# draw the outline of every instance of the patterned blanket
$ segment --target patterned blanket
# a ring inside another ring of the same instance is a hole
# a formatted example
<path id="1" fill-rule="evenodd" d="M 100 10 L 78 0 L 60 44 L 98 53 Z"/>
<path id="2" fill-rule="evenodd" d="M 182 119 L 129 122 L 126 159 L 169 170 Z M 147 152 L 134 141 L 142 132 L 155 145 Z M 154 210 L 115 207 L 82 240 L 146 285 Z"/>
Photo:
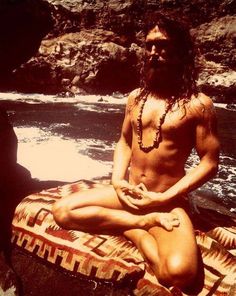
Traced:
<path id="1" fill-rule="evenodd" d="M 73 192 L 84 190 L 94 187 L 105 186 L 101 183 L 85 181 L 79 181 L 79 182 L 47 190 L 25 197 L 17 207 L 15 213 L 12 226 L 12 243 L 31 255 L 41 258 L 53 267 L 58 268 L 74 276 L 82 275 L 91 279 L 110 281 L 127 284 L 134 285 L 133 293 L 138 296 L 149 295 L 172 295 L 175 294 L 158 283 L 152 271 L 143 259 L 141 255 L 134 245 L 123 236 L 104 235 L 92 234 L 79 231 L 65 230 L 59 227 L 54 220 L 51 211 L 52 204 L 57 200 Z M 215 226 L 204 232 L 196 229 L 196 239 L 201 251 L 204 265 L 204 272 L 205 276 L 203 290 L 197 295 L 206 296 L 204 295 L 232 296 L 236 295 L 236 226 L 229 222 L 227 226 Z M 177 295 L 184 295 L 179 290 Z"/>

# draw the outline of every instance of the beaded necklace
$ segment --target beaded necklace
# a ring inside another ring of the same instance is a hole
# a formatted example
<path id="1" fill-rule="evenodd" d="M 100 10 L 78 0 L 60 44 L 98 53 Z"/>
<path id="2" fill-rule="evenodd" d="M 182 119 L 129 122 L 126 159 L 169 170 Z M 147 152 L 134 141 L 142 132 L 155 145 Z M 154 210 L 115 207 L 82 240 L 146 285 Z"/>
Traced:
<path id="1" fill-rule="evenodd" d="M 161 129 L 162 125 L 164 122 L 166 115 L 168 112 L 171 106 L 170 102 L 169 104 L 168 102 L 165 109 L 165 111 L 161 117 L 159 119 L 159 123 L 157 127 L 155 137 L 153 141 L 153 144 L 149 146 L 144 146 L 143 141 L 143 134 L 142 121 L 142 117 L 144 106 L 147 100 L 147 96 L 146 95 L 143 99 L 142 97 L 142 103 L 140 107 L 140 111 L 137 120 L 137 131 L 138 143 L 141 150 L 145 152 L 148 152 L 155 148 L 158 148 L 160 143 L 162 139 L 161 134 Z"/>

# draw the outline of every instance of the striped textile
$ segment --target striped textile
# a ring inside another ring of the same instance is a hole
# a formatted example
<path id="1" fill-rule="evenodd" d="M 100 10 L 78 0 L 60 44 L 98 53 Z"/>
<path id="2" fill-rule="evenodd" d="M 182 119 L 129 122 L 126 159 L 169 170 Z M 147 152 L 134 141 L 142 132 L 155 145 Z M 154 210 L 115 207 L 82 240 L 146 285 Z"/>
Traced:
<path id="1" fill-rule="evenodd" d="M 101 183 L 86 181 L 79 181 L 79 182 L 63 186 L 42 191 L 25 197 L 17 207 L 14 216 L 12 226 L 12 243 L 31 255 L 41 258 L 53 267 L 58 268 L 74 276 L 81 275 L 94 279 L 99 279 L 116 282 L 131 282 L 135 279 L 137 281 L 134 291 L 134 295 L 140 296 L 149 295 L 185 295 L 181 292 L 171 291 L 159 284 L 152 271 L 143 259 L 141 255 L 134 245 L 123 236 L 104 235 L 92 234 L 79 231 L 61 229 L 54 221 L 51 211 L 52 204 L 57 200 L 71 193 L 91 188 L 105 186 Z M 196 230 L 196 238 L 202 254 L 205 275 L 204 286 L 202 290 L 198 295 L 205 296 L 215 295 L 218 296 L 236 296 L 236 228 L 234 224 L 227 227 L 214 227 L 210 230 L 206 232 Z"/>

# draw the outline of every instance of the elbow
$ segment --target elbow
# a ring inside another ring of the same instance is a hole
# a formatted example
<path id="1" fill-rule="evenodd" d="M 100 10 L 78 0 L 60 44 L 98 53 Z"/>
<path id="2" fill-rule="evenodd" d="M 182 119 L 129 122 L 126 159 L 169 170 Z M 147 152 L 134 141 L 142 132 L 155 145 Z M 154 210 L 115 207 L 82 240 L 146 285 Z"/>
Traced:
<path id="1" fill-rule="evenodd" d="M 219 166 L 218 162 L 213 163 L 209 164 L 209 169 L 208 167 L 209 173 L 209 177 L 211 178 L 215 177 L 216 173 L 217 175 L 218 169 L 218 164 Z"/>
<path id="2" fill-rule="evenodd" d="M 114 176 L 113 174 L 111 180 L 111 184 L 115 189 L 117 186 L 117 179 L 114 178 Z"/>
<path id="3" fill-rule="evenodd" d="M 214 177 L 215 177 L 216 173 L 217 175 L 219 164 L 219 155 L 218 153 L 212 156 L 206 155 L 203 157 L 201 159 L 202 166 L 203 170 L 208 178 L 210 179 Z"/>
<path id="4" fill-rule="evenodd" d="M 212 178 L 214 178 L 218 171 L 218 160 L 212 160 L 206 159 L 204 160 L 203 160 L 201 165 L 202 167 L 203 174 L 204 174 L 206 179 L 208 180 Z"/>

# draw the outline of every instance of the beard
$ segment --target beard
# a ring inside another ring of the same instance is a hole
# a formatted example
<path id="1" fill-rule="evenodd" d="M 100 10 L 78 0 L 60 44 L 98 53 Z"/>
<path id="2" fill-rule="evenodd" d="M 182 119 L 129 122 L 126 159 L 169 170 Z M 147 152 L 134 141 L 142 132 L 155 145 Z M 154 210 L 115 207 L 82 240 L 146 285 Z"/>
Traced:
<path id="1" fill-rule="evenodd" d="M 180 79 L 180 77 L 182 77 L 180 69 L 177 65 L 172 63 L 168 63 L 167 61 L 162 61 L 158 60 L 158 58 L 153 57 L 148 60 L 145 61 L 143 71 L 144 69 L 144 84 L 146 88 L 150 91 L 163 93 L 168 92 L 166 93 L 173 91 L 176 87 Z"/>

